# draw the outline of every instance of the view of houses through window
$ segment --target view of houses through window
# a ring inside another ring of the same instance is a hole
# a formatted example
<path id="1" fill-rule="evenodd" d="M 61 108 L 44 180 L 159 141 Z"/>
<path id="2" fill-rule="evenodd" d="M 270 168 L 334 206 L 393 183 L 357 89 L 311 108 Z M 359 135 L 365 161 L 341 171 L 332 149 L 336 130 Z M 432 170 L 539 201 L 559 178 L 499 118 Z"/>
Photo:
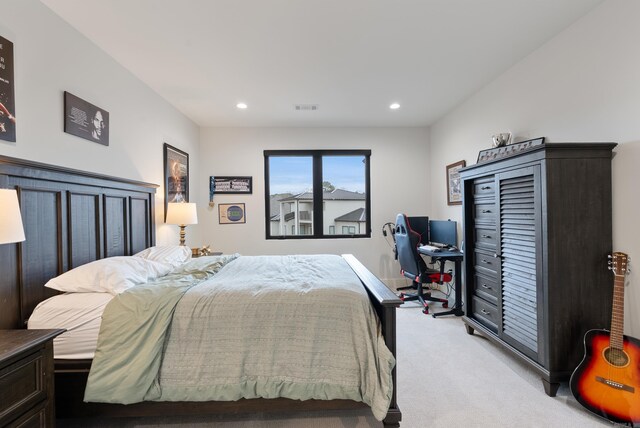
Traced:
<path id="1" fill-rule="evenodd" d="M 269 151 L 264 153 L 267 180 L 268 204 L 267 212 L 268 220 L 267 237 L 310 237 L 353 236 L 370 236 L 367 209 L 369 202 L 367 193 L 368 185 L 368 164 L 370 151 L 350 151 L 346 153 L 338 151 L 317 151 L 285 152 Z M 321 184 L 321 191 L 314 191 L 314 183 Z M 321 212 L 313 212 L 317 205 L 322 207 Z"/>

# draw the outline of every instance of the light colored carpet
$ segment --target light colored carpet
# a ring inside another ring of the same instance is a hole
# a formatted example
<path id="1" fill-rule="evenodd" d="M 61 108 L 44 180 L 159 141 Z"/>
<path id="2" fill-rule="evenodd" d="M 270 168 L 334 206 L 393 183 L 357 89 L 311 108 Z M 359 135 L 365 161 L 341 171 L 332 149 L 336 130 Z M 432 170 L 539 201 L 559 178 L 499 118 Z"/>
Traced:
<path id="1" fill-rule="evenodd" d="M 461 320 L 450 316 L 435 319 L 424 315 L 417 304 L 409 301 L 398 310 L 398 402 L 403 415 L 401 428 L 510 427 L 569 427 L 573 428 L 610 427 L 610 423 L 591 415 L 576 402 L 565 383 L 554 398 L 546 396 L 540 378 L 527 367 L 478 334 L 468 335 Z M 209 427 L 232 428 L 361 428 L 374 427 L 379 428 L 383 425 L 374 419 L 368 409 L 354 411 L 340 411 L 299 415 L 255 414 L 238 417 L 189 417 L 135 418 L 104 420 L 58 420 L 58 427 Z M 442 310 L 435 304 L 431 306 L 435 312 Z"/>

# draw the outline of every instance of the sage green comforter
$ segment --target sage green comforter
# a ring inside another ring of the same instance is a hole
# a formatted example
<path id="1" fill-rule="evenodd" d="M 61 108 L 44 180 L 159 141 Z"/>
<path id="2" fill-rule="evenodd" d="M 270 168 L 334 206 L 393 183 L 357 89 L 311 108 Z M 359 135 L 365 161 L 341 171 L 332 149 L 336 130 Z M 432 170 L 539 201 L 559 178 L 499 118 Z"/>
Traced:
<path id="1" fill-rule="evenodd" d="M 378 321 L 365 290 L 357 277 L 341 257 L 328 255 L 299 256 L 242 256 L 226 264 L 217 274 L 207 265 L 191 266 L 183 276 L 173 274 L 156 283 L 134 288 L 118 296 L 105 310 L 97 349 L 86 390 L 85 401 L 128 403 L 146 400 L 169 401 L 228 401 L 242 398 L 349 399 L 368 403 L 377 419 L 382 420 L 386 415 L 393 389 L 391 373 L 395 360 L 385 345 Z M 198 284 L 188 286 L 190 278 Z M 149 300 L 154 302 L 148 310 Z"/>

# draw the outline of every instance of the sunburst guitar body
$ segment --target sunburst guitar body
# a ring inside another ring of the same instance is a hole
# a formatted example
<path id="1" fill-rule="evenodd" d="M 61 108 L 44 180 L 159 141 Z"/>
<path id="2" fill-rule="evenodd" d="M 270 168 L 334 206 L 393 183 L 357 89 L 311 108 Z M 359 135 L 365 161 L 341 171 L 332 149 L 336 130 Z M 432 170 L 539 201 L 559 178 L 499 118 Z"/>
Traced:
<path id="1" fill-rule="evenodd" d="M 640 340 L 623 335 L 623 317 L 624 279 L 627 272 L 627 256 L 623 253 L 614 253 L 611 270 L 615 273 L 611 330 L 589 330 L 584 337 L 585 357 L 571 376 L 570 385 L 571 391 L 578 402 L 595 414 L 614 422 L 640 428 Z"/>
<path id="2" fill-rule="evenodd" d="M 631 337 L 623 336 L 623 350 L 610 349 L 610 332 L 605 330 L 589 330 L 585 336 L 585 357 L 573 374 L 570 383 L 571 390 L 577 401 L 590 411 L 613 422 L 632 424 L 640 424 L 640 341 Z"/>

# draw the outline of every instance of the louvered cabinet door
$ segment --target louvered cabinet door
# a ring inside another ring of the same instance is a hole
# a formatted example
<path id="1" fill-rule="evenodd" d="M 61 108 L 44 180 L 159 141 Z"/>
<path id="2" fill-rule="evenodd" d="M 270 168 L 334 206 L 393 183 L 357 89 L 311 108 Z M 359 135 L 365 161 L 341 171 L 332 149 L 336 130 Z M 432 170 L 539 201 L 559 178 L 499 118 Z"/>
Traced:
<path id="1" fill-rule="evenodd" d="M 533 359 L 539 362 L 541 329 L 541 297 L 543 292 L 541 274 L 541 223 L 540 166 L 533 166 L 496 175 L 499 210 L 499 235 L 497 255 L 501 262 L 501 336 L 503 340 Z"/>

